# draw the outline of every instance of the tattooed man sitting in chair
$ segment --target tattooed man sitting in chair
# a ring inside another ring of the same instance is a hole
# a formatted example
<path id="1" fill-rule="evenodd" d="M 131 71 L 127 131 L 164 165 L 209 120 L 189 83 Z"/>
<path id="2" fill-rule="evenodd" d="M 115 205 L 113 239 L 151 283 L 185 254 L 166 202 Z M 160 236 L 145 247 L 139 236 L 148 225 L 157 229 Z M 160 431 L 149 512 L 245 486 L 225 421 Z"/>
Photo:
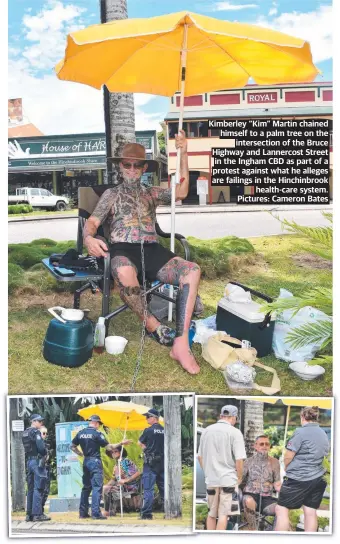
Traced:
<path id="1" fill-rule="evenodd" d="M 158 162 L 145 159 L 145 148 L 139 144 L 132 143 L 124 146 L 121 157 L 112 159 L 118 162 L 122 183 L 104 192 L 91 216 L 86 222 L 84 230 L 84 243 L 90 255 L 103 258 L 110 250 L 112 273 L 115 283 L 119 288 L 121 298 L 137 315 L 143 321 L 144 307 L 142 292 L 138 278 L 141 274 L 141 241 L 144 241 L 145 269 L 146 278 L 151 281 L 158 280 L 178 287 L 176 303 L 176 331 L 162 324 L 149 311 L 147 315 L 146 328 L 151 337 L 161 344 L 172 346 L 170 354 L 189 374 L 197 374 L 200 369 L 190 349 L 188 335 L 197 294 L 200 277 L 200 267 L 196 264 L 182 259 L 158 243 L 155 227 L 157 205 L 171 203 L 171 190 L 158 187 L 141 187 L 141 178 L 145 171 L 155 171 Z M 176 200 L 182 200 L 187 197 L 189 186 L 189 174 L 187 148 L 187 141 L 183 130 L 176 137 L 176 147 L 181 149 L 180 173 L 182 182 L 176 186 Z M 95 237 L 99 227 L 104 221 L 108 221 L 110 233 L 109 247 L 103 240 Z"/>

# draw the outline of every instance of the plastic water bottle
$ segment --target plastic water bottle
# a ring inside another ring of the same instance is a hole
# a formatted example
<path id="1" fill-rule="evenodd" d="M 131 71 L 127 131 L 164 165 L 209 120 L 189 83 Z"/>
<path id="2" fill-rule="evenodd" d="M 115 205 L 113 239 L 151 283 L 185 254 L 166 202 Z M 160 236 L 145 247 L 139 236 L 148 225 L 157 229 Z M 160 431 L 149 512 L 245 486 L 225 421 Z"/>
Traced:
<path id="1" fill-rule="evenodd" d="M 193 343 L 193 339 L 196 333 L 196 326 L 194 322 L 192 320 L 191 325 L 189 331 L 189 346 L 191 347 Z"/>
<path id="2" fill-rule="evenodd" d="M 103 317 L 99 317 L 98 321 L 95 328 L 94 339 L 94 350 L 95 352 L 100 354 L 104 352 L 105 338 L 105 318 Z"/>

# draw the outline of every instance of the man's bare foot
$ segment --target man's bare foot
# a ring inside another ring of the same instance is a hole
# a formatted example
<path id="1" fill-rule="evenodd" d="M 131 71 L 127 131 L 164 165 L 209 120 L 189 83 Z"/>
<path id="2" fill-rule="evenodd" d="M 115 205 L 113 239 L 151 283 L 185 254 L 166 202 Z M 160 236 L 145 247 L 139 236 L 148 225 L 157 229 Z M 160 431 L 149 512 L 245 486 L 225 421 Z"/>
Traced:
<path id="1" fill-rule="evenodd" d="M 196 361 L 194 356 L 189 347 L 188 339 L 184 337 L 179 337 L 175 339 L 174 344 L 171 350 L 170 355 L 174 360 L 178 361 L 183 368 L 185 370 L 189 373 L 194 375 L 200 373 L 200 368 Z"/>

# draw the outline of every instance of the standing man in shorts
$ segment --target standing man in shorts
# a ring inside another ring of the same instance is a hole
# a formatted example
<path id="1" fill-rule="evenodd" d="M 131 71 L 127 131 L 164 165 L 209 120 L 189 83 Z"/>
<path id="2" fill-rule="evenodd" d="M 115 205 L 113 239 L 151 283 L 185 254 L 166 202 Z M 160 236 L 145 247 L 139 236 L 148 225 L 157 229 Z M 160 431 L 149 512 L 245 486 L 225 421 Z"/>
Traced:
<path id="1" fill-rule="evenodd" d="M 289 531 L 289 510 L 303 508 L 304 518 L 304 532 L 316 532 L 318 528 L 317 515 L 317 510 L 320 506 L 327 483 L 323 477 L 325 472 L 323 461 L 329 452 L 329 441 L 327 435 L 320 427 L 318 422 L 320 409 L 316 406 L 303 408 L 300 415 L 301 419 L 301 427 L 297 429 L 287 444 L 284 459 L 286 474 L 283 481 L 276 509 L 277 521 L 275 531 Z"/>
<path id="2" fill-rule="evenodd" d="M 122 299 L 143 322 L 144 312 L 144 302 L 138 277 L 141 273 L 141 241 L 144 247 L 146 278 L 151 281 L 158 280 L 164 283 L 178 286 L 176 305 L 176 332 L 160 323 L 151 313 L 147 312 L 146 329 L 148 334 L 161 345 L 173 346 L 170 354 L 189 374 L 197 374 L 200 369 L 190 349 L 188 335 L 200 279 L 200 267 L 196 264 L 182 259 L 158 243 L 155 227 L 157 206 L 161 204 L 171 205 L 171 190 L 158 187 L 141 187 L 141 178 L 145 171 L 155 171 L 156 161 L 146 159 L 145 148 L 139 144 L 131 143 L 124 146 L 121 157 L 113 159 L 119 164 L 120 178 L 122 183 L 104 192 L 91 216 L 87 221 L 84 228 L 84 242 L 89 254 L 98 257 L 104 257 L 110 250 L 112 274 Z M 183 130 L 176 137 L 176 148 L 181 150 L 180 169 L 181 183 L 176 186 L 176 200 L 183 200 L 187 196 L 189 188 L 189 174 L 187 148 L 187 141 Z M 110 246 L 96 236 L 99 225 L 108 220 L 110 232 Z"/>
<path id="3" fill-rule="evenodd" d="M 234 427 L 237 421 L 238 411 L 237 407 L 232 405 L 225 405 L 221 410 L 220 419 L 214 424 L 207 427 L 202 433 L 200 443 L 198 454 L 198 459 L 205 476 L 205 481 L 207 488 L 207 496 L 209 511 L 207 521 L 207 530 L 225 530 L 227 526 L 228 516 L 231 512 L 232 495 L 235 490 L 236 485 L 240 484 L 242 480 L 243 468 L 243 461 L 246 457 L 245 445 L 242 432 Z"/>

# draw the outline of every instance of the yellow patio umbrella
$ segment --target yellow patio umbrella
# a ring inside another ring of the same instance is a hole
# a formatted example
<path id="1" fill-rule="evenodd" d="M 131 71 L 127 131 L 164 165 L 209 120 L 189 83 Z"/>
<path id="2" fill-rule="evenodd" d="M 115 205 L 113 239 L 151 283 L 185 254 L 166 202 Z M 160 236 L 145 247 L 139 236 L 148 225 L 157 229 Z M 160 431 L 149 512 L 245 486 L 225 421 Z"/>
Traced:
<path id="1" fill-rule="evenodd" d="M 119 401 L 110 401 L 86 407 L 79 410 L 78 413 L 81 417 L 87 420 L 90 416 L 95 414 L 98 415 L 105 426 L 123 430 L 125 433 L 129 430 L 143 430 L 148 426 L 146 419 L 143 415 L 152 407 L 148 406 L 140 405 L 131 402 Z M 159 418 L 159 422 L 164 425 L 163 418 Z"/>
<path id="2" fill-rule="evenodd" d="M 319 72 L 313 63 L 309 43 L 301 39 L 258 26 L 221 20 L 186 11 L 148 18 L 126 19 L 95 25 L 68 34 L 65 57 L 55 68 L 59 79 L 86 84 L 99 89 L 104 85 L 112 92 L 150 93 L 170 97 L 180 90 L 179 131 L 183 125 L 184 96 L 230 88 L 244 87 L 251 77 L 258 84 L 296 83 L 313 81 Z M 175 178 L 172 183 L 171 224 L 171 251 L 175 246 L 175 186 L 179 183 L 180 153 L 178 149 Z M 172 317 L 172 306 L 170 302 L 169 311 L 169 321 Z"/>
<path id="3" fill-rule="evenodd" d="M 291 407 L 292 406 L 317 406 L 321 409 L 333 410 L 333 398 L 327 398 L 311 397 L 307 398 L 295 397 L 274 397 L 270 398 L 266 397 L 265 399 L 262 397 L 242 397 L 242 400 L 252 400 L 265 403 L 275 404 L 279 399 L 284 404 L 288 406 L 286 416 L 284 438 L 283 444 L 286 445 L 287 437 Z"/>
<path id="4" fill-rule="evenodd" d="M 78 414 L 87 421 L 91 415 L 98 415 L 105 426 L 123 430 L 123 441 L 126 437 L 126 433 L 129 429 L 131 431 L 138 430 L 142 431 L 149 425 L 144 415 L 151 407 L 124 401 L 110 401 L 99 404 L 89 406 L 78 410 Z M 122 487 L 120 485 L 120 497 L 121 517 L 123 517 Z M 118 464 L 119 474 L 119 479 L 121 474 L 121 469 L 122 449 L 121 452 Z M 159 418 L 159 423 L 164 426 L 164 421 L 162 417 Z"/>

